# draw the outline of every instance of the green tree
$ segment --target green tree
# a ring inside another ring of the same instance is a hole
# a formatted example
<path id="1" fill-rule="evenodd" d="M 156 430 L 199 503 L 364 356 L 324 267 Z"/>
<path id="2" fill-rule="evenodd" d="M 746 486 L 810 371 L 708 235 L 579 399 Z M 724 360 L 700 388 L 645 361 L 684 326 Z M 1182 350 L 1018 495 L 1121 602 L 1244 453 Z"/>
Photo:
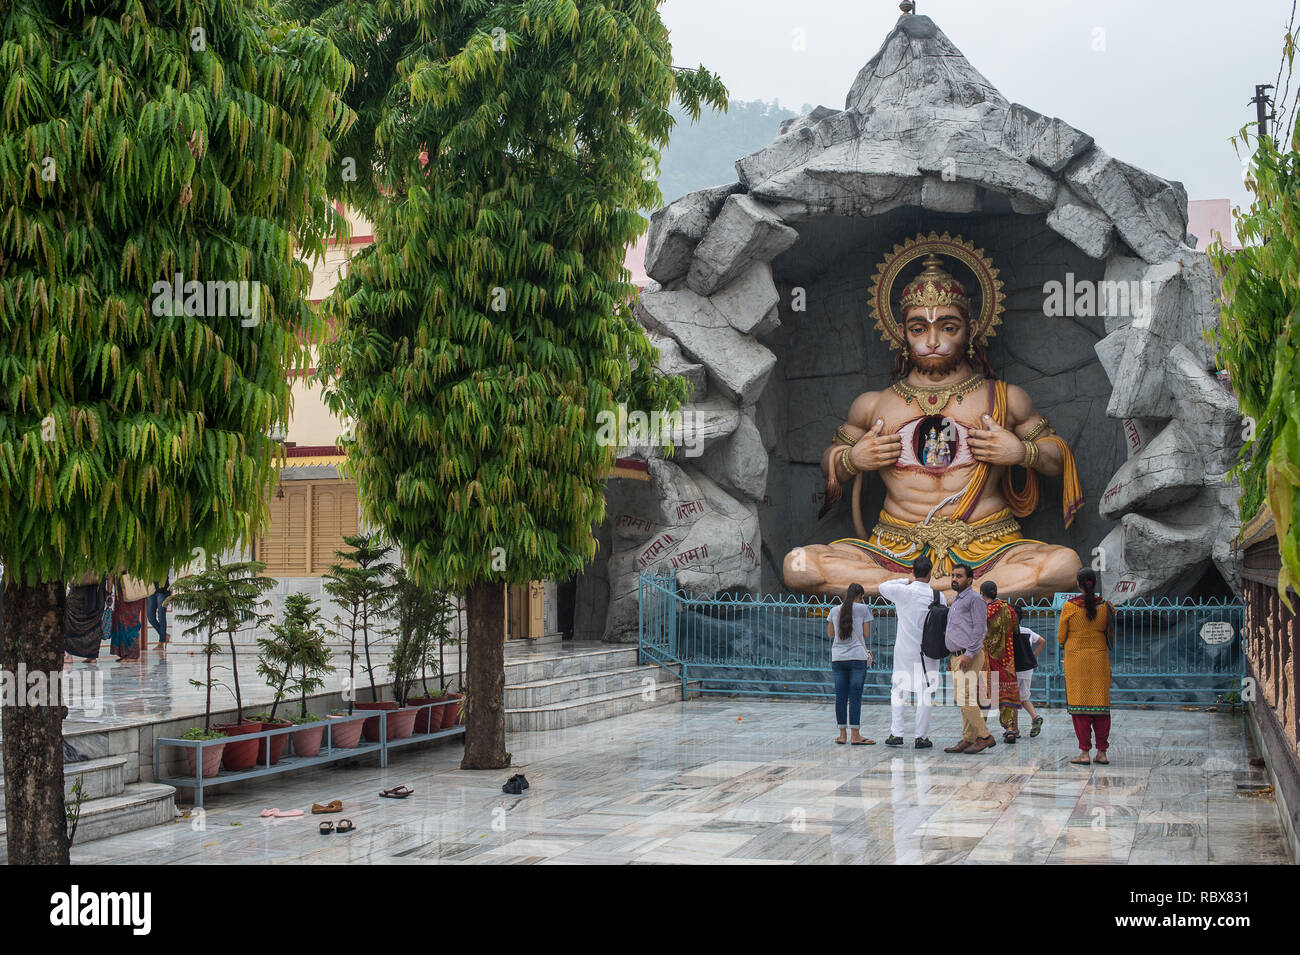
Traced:
<path id="1" fill-rule="evenodd" d="M 1295 521 L 1300 505 L 1300 397 L 1296 385 L 1300 378 L 1300 124 L 1290 130 L 1290 149 L 1281 152 L 1270 137 L 1258 139 L 1247 183 L 1254 196 L 1250 209 L 1237 215 L 1237 228 L 1245 248 L 1229 252 L 1217 241 L 1208 251 L 1222 279 L 1222 312 L 1217 334 L 1220 364 L 1227 369 L 1242 410 L 1249 418 L 1241 463 L 1233 470 L 1242 487 L 1240 506 L 1243 523 L 1254 517 L 1267 500 L 1274 519 L 1282 562 L 1277 588 L 1289 608 L 1288 587 L 1300 585 L 1300 525 Z M 1245 128 L 1239 135 L 1243 147 L 1249 142 Z"/>
<path id="2" fill-rule="evenodd" d="M 14 0 L 0 4 L 0 534 L 0 559 L 6 566 L 0 665 L 56 673 L 61 666 L 65 580 L 125 570 L 151 581 L 192 560 L 196 547 L 213 554 L 254 538 L 278 453 L 267 433 L 287 419 L 291 398 L 285 371 L 300 362 L 299 332 L 313 322 L 305 297 L 312 276 L 304 260 L 320 255 L 338 220 L 324 190 L 332 138 L 352 120 L 340 95 L 351 67 L 324 36 L 276 18 L 265 0 L 176 0 L 163 4 L 130 0 Z M 8 859 L 15 863 L 67 863 L 61 740 L 61 706 L 3 708 Z"/>
<path id="3" fill-rule="evenodd" d="M 299 716 L 307 716 L 306 695 L 324 687 L 323 674 L 333 670 L 320 610 L 309 595 L 294 592 L 285 598 L 282 623 L 271 625 L 272 637 L 258 638 L 260 648 L 258 672 L 276 692 L 270 715 L 273 721 L 281 701 L 286 697 L 298 698 L 300 702 Z"/>
<path id="4" fill-rule="evenodd" d="M 335 551 L 338 559 L 322 577 L 323 588 L 339 606 L 341 614 L 334 619 L 341 630 L 347 628 L 349 643 L 349 673 L 348 696 L 349 714 L 353 713 L 356 693 L 355 668 L 357 657 L 357 636 L 361 635 L 365 659 L 363 668 L 369 679 L 373 701 L 379 701 L 379 692 L 375 680 L 371 649 L 372 630 L 387 616 L 393 597 L 393 573 L 396 567 L 387 559 L 393 548 L 376 534 L 344 535 L 347 549 Z"/>
<path id="5" fill-rule="evenodd" d="M 631 314 L 634 288 L 623 265 L 626 249 L 645 228 L 638 210 L 659 206 L 655 166 L 674 122 L 669 109 L 674 96 L 696 117 L 703 102 L 722 106 L 726 93 L 713 73 L 675 68 L 658 0 L 579 3 L 569 0 L 400 4 L 398 29 L 411 38 L 375 130 L 377 173 L 389 197 L 375 208 L 376 242 L 358 255 L 326 306 L 340 331 L 319 362 L 330 408 L 356 422 L 347 455 L 367 518 L 400 547 L 410 575 L 424 584 L 467 592 L 470 711 L 463 768 L 504 767 L 504 585 L 573 574 L 595 555 L 593 528 L 604 517 L 603 489 L 617 449 L 596 438 L 601 419 L 621 401 L 642 410 L 675 409 L 686 394 L 685 382 L 655 375 L 656 353 Z"/>
<path id="6" fill-rule="evenodd" d="M 223 563 L 219 557 L 212 557 L 203 570 L 173 582 L 169 605 L 188 612 L 180 614 L 180 619 L 188 625 L 200 629 L 206 636 L 205 652 L 207 667 L 206 683 L 191 679 L 191 684 L 206 687 L 204 730 L 210 729 L 213 654 L 222 652 L 216 641 L 218 635 L 225 636 L 230 652 L 230 666 L 236 710 L 236 724 L 243 721 L 242 693 L 238 670 L 236 635 L 244 630 L 260 628 L 272 618 L 261 612 L 268 603 L 264 595 L 276 586 L 275 579 L 261 576 L 266 564 L 255 561 Z"/>

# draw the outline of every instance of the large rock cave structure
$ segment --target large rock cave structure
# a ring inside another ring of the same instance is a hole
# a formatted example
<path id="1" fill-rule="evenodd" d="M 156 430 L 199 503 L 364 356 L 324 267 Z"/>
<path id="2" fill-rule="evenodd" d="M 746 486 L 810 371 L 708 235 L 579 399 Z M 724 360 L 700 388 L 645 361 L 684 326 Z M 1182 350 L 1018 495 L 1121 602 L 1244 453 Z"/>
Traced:
<path id="1" fill-rule="evenodd" d="M 870 319 L 867 294 L 876 264 L 905 237 L 945 231 L 975 243 L 1001 272 L 1007 308 L 988 352 L 998 376 L 1023 387 L 1075 452 L 1086 504 L 1069 529 L 1062 527 L 1060 479 L 1044 479 L 1039 510 L 1021 522 L 1025 536 L 1074 546 L 1085 565 L 1100 563 L 1106 596 L 1118 602 L 1240 584 L 1230 542 L 1237 532 L 1236 489 L 1225 477 L 1240 449 L 1242 422 L 1236 399 L 1216 375 L 1206 332 L 1217 323 L 1218 281 L 1188 232 L 1185 188 L 1110 157 L 1079 129 L 1003 98 L 926 16 L 904 15 L 857 77 L 841 111 L 823 107 L 784 123 L 772 143 L 735 163 L 739 181 L 685 195 L 653 215 L 645 264 L 653 283 L 640 297 L 637 315 L 662 351 L 660 367 L 694 383 L 683 442 L 704 452 L 631 450 L 648 464 L 649 481 L 611 480 L 599 559 L 577 580 L 577 636 L 630 641 L 636 639 L 638 575 L 667 572 L 691 593 L 780 592 L 782 556 L 791 548 L 855 534 L 847 501 L 822 519 L 820 456 L 857 394 L 887 386 L 893 355 Z M 884 496 L 879 481 L 866 481 L 862 513 L 874 516 Z M 1065 315 L 1048 316 L 1045 302 L 1050 282 L 1060 282 Z"/>

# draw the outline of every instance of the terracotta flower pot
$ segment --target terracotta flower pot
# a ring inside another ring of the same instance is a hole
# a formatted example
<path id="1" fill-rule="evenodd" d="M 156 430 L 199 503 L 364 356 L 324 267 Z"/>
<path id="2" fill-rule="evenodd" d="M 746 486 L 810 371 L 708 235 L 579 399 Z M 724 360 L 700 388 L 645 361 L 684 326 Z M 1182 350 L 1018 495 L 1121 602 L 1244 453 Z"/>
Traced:
<path id="1" fill-rule="evenodd" d="M 414 707 L 407 706 L 391 712 L 387 720 L 388 728 L 388 740 L 411 738 L 415 722 L 420 711 Z"/>
<path id="2" fill-rule="evenodd" d="M 380 737 L 380 728 L 381 718 L 373 717 L 364 721 L 364 738 L 370 742 L 378 742 Z M 378 701 L 374 702 L 355 702 L 355 710 L 376 710 L 393 711 L 398 709 L 397 703 L 393 701 Z M 391 721 L 390 721 L 388 738 L 393 739 Z"/>
<path id="3" fill-rule="evenodd" d="M 426 734 L 438 731 L 441 726 L 442 707 L 435 706 L 424 709 L 420 709 L 417 714 L 413 728 L 413 732 L 417 734 Z M 443 698 L 439 697 L 412 697 L 408 699 L 408 704 L 418 707 L 433 703 L 437 703 Z"/>
<path id="4" fill-rule="evenodd" d="M 257 765 L 266 765 L 268 744 L 270 752 L 269 765 L 275 765 L 282 756 L 290 734 L 284 734 L 260 739 L 256 759 Z M 282 729 L 294 726 L 292 722 L 278 720 L 274 722 L 262 722 L 262 730 Z"/>
<path id="5" fill-rule="evenodd" d="M 291 734 L 293 741 L 293 751 L 296 756 L 305 757 L 312 757 L 318 755 L 322 745 L 325 728 L 324 723 L 316 723 L 308 726 Z"/>
<path id="6" fill-rule="evenodd" d="M 331 739 L 334 748 L 356 748 L 360 741 L 364 724 L 362 720 L 354 720 L 340 723 L 338 716 L 330 716 L 336 722 L 332 728 Z"/>
<path id="7" fill-rule="evenodd" d="M 201 778 L 209 778 L 218 775 L 224 748 L 228 745 L 223 742 L 209 744 L 203 747 Z M 194 777 L 195 773 L 198 750 L 197 748 L 185 748 L 187 771 L 187 776 Z"/>
<path id="8" fill-rule="evenodd" d="M 225 745 L 222 762 L 225 769 L 232 772 L 250 769 L 256 764 L 260 739 L 250 739 L 236 742 L 229 742 Z M 230 737 L 235 737 L 259 732 L 263 726 L 260 722 L 245 721 L 239 724 L 229 724 L 213 727 L 214 730 L 221 732 Z"/>
<path id="9" fill-rule="evenodd" d="M 448 692 L 446 696 L 448 704 L 442 708 L 442 716 L 441 729 L 448 729 L 460 722 L 460 704 L 463 694 L 456 692 Z"/>

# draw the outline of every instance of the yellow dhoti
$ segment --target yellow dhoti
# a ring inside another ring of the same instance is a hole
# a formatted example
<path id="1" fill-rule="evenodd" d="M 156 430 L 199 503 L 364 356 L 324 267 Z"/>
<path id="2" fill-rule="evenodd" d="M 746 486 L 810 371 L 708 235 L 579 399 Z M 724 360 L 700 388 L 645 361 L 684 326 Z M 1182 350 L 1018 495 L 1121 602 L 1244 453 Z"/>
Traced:
<path id="1" fill-rule="evenodd" d="M 956 563 L 968 564 L 978 577 L 994 565 L 1010 548 L 1023 543 L 1044 543 L 1022 537 L 1020 526 L 1009 509 L 1005 508 L 984 518 L 969 522 L 948 518 L 932 518 L 928 524 L 907 523 L 882 511 L 869 539 L 844 538 L 834 542 L 853 545 L 867 552 L 881 566 L 903 573 L 910 572 L 914 561 L 921 556 L 928 556 L 933 564 L 933 575 L 942 577 L 949 575 Z"/>

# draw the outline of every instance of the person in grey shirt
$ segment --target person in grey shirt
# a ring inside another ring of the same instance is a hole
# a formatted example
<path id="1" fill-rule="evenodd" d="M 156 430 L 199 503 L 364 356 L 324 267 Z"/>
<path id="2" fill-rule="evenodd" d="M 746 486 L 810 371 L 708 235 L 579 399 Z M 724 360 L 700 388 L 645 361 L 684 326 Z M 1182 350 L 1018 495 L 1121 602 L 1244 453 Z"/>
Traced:
<path id="1" fill-rule="evenodd" d="M 873 656 L 865 645 L 869 637 L 872 615 L 865 601 L 865 589 L 855 582 L 849 586 L 843 603 L 830 609 L 827 620 L 827 635 L 832 641 L 832 670 L 835 693 L 835 709 L 839 732 L 836 744 L 871 745 L 876 741 L 862 736 L 859 729 L 862 691 L 867 668 Z M 846 740 L 846 731 L 852 733 Z"/>
<path id="2" fill-rule="evenodd" d="M 968 565 L 958 563 L 952 571 L 952 585 L 957 595 L 948 612 L 945 639 L 946 647 L 953 655 L 950 660 L 950 668 L 954 676 L 954 698 L 962 713 L 963 731 L 961 742 L 947 748 L 945 752 L 975 754 L 995 745 L 995 740 L 988 730 L 978 699 L 978 680 L 986 662 L 984 643 L 987 627 L 987 602 L 973 587 L 974 573 Z"/>

